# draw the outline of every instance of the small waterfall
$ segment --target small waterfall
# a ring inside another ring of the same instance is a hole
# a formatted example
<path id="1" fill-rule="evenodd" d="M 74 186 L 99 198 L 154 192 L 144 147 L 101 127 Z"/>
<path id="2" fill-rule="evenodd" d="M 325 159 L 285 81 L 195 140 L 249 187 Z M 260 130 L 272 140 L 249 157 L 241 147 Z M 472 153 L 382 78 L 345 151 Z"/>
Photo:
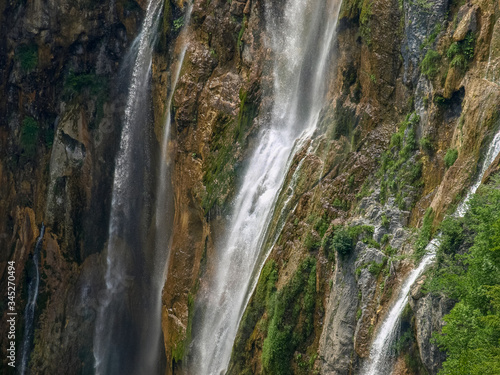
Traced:
<path id="1" fill-rule="evenodd" d="M 426 254 L 417 268 L 410 272 L 399 293 L 398 298 L 390 310 L 378 332 L 372 344 L 369 360 L 362 369 L 361 373 L 367 375 L 390 374 L 392 370 L 393 360 L 392 344 L 396 337 L 399 327 L 399 322 L 403 311 L 408 301 L 408 295 L 412 285 L 422 274 L 428 266 L 434 261 L 436 251 L 440 245 L 440 236 L 439 234 L 426 246 Z M 500 152 L 500 131 L 494 137 L 490 144 L 484 160 L 479 174 L 474 184 L 469 190 L 465 198 L 457 208 L 455 216 L 460 217 L 464 216 L 468 208 L 468 203 L 480 185 L 485 173 Z"/>
<path id="2" fill-rule="evenodd" d="M 326 92 L 327 68 L 330 58 L 340 5 L 339 0 L 318 1 L 291 0 L 280 9 L 280 4 L 269 3 L 266 13 L 267 33 L 270 37 L 270 47 L 275 51 L 274 78 L 274 104 L 271 114 L 271 122 L 260 131 L 258 146 L 250 159 L 235 201 L 232 216 L 228 221 L 230 225 L 225 237 L 216 247 L 216 253 L 210 261 L 213 268 L 201 288 L 193 319 L 193 336 L 187 361 L 189 373 L 203 375 L 220 374 L 226 371 L 238 325 L 254 285 L 253 275 L 257 277 L 264 260 L 261 256 L 270 220 L 287 171 L 295 152 L 300 148 L 302 141 L 312 136 L 316 127 Z"/>
<path id="3" fill-rule="evenodd" d="M 188 5 L 185 14 L 185 26 L 177 38 L 175 52 L 176 59 L 172 64 L 169 90 L 166 103 L 166 118 L 162 137 L 157 185 L 155 212 L 155 237 L 153 261 L 151 266 L 153 298 L 148 331 L 143 334 L 144 341 L 158 343 L 158 348 L 153 350 L 148 348 L 144 358 L 148 357 L 148 362 L 153 365 L 157 360 L 158 350 L 163 350 L 161 320 L 161 296 L 165 282 L 171 243 L 171 233 L 174 205 L 172 200 L 173 195 L 171 186 L 169 152 L 168 144 L 170 136 L 171 118 L 171 109 L 172 101 L 188 45 L 187 36 L 187 29 L 190 19 L 192 5 Z"/>
<path id="4" fill-rule="evenodd" d="M 108 241 L 106 256 L 105 289 L 100 293 L 99 300 L 100 304 L 97 314 L 95 326 L 94 345 L 95 368 L 97 375 L 129 374 L 148 374 L 159 373 L 159 364 L 149 361 L 150 356 L 158 354 L 149 352 L 158 347 L 157 343 L 147 339 L 150 330 L 151 314 L 154 309 L 154 296 L 157 292 L 148 265 L 152 261 L 148 243 L 151 197 L 149 193 L 151 186 L 150 146 L 152 137 L 150 123 L 151 111 L 150 88 L 152 55 L 163 4 L 163 0 L 149 0 L 141 30 L 124 60 L 123 65 L 132 67 L 120 141 L 120 146 L 115 163 Z"/>
<path id="5" fill-rule="evenodd" d="M 40 250 L 41 248 L 45 230 L 44 224 L 42 222 L 39 235 L 36 241 L 33 257 L 33 266 L 34 274 L 28 286 L 28 298 L 24 314 L 24 332 L 21 350 L 21 365 L 19 371 L 19 375 L 24 375 L 27 369 L 32 346 L 34 326 L 34 320 L 35 310 L 39 289 L 40 275 L 39 266 Z"/>

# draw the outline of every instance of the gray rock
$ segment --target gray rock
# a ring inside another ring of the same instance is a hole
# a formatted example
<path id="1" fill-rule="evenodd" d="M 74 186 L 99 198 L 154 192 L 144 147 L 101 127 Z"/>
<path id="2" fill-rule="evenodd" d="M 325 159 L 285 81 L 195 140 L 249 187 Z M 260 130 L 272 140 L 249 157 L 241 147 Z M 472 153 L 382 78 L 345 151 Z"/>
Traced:
<path id="1" fill-rule="evenodd" d="M 416 332 L 416 338 L 419 351 L 422 362 L 430 375 L 437 374 L 446 358 L 445 353 L 441 352 L 437 346 L 431 342 L 432 333 L 440 332 L 443 325 L 443 316 L 449 313 L 455 302 L 443 296 L 436 296 L 429 294 L 424 295 L 421 291 L 422 280 L 415 283 L 411 291 L 411 297 L 409 301 L 414 313 Z"/>
<path id="2" fill-rule="evenodd" d="M 435 27 L 442 23 L 448 8 L 448 0 L 430 0 L 423 2 L 404 2 L 404 15 L 405 19 L 404 36 L 404 41 L 402 45 L 402 52 L 404 68 L 404 83 L 416 85 L 419 75 L 419 63 L 427 51 L 427 49 L 421 49 L 421 45 L 425 42 L 427 37 L 434 31 Z"/>

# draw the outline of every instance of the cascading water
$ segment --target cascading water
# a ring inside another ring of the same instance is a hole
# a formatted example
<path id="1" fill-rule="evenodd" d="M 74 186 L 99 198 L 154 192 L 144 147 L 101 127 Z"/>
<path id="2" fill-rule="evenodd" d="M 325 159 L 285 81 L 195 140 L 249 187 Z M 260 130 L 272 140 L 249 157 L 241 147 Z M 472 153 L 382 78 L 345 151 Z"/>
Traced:
<path id="1" fill-rule="evenodd" d="M 120 141 L 120 148 L 116 157 L 106 259 L 105 286 L 99 297 L 100 306 L 96 318 L 94 342 L 95 369 L 97 375 L 130 374 L 148 374 L 161 373 L 158 355 L 160 337 L 152 334 L 155 318 L 161 318 L 152 316 L 155 309 L 155 297 L 158 293 L 157 286 L 152 279 L 150 265 L 155 255 L 150 253 L 152 246 L 148 246 L 151 197 L 150 190 L 152 185 L 150 179 L 151 171 L 150 160 L 151 128 L 149 124 L 151 106 L 150 88 L 152 57 L 163 1 L 159 0 L 149 0 L 140 33 L 134 42 L 124 61 L 124 66 L 132 66 L 129 88 Z"/>
<path id="2" fill-rule="evenodd" d="M 153 285 L 152 290 L 157 291 L 152 296 L 152 310 L 149 314 L 151 318 L 149 327 L 149 333 L 142 335 L 145 341 L 157 342 L 158 346 L 157 350 L 148 350 L 145 354 L 150 356 L 149 363 L 155 363 L 158 350 L 163 350 L 161 343 L 162 336 L 161 323 L 161 295 L 165 282 L 168 265 L 169 250 L 171 243 L 171 233 L 173 214 L 173 204 L 172 200 L 173 196 L 170 183 L 169 152 L 168 144 L 170 135 L 171 117 L 170 111 L 173 97 L 186 51 L 188 46 L 187 37 L 187 27 L 189 24 L 192 6 L 188 4 L 184 17 L 185 26 L 178 37 L 176 42 L 175 51 L 176 60 L 172 63 L 170 85 L 166 103 L 166 119 L 163 132 L 161 146 L 156 196 L 155 215 L 155 251 L 151 268 L 151 278 Z"/>
<path id="3" fill-rule="evenodd" d="M 40 250 L 45 232 L 45 227 L 42 222 L 39 235 L 36 241 L 33 257 L 33 276 L 28 286 L 28 298 L 24 314 L 24 332 L 22 344 L 21 361 L 19 372 L 20 375 L 24 375 L 27 369 L 33 338 L 35 308 L 39 290 L 39 284 L 40 280 L 39 267 Z"/>
<path id="4" fill-rule="evenodd" d="M 426 247 L 426 254 L 417 268 L 411 271 L 403 285 L 396 301 L 392 307 L 379 330 L 370 350 L 370 358 L 363 368 L 361 373 L 367 375 L 390 374 L 392 370 L 393 360 L 392 345 L 397 334 L 401 315 L 408 301 L 408 295 L 412 285 L 421 275 L 425 270 L 434 260 L 436 251 L 440 245 L 440 235 L 438 234 Z M 495 136 L 490 144 L 482 165 L 481 170 L 474 184 L 469 190 L 464 200 L 458 207 L 455 213 L 456 217 L 463 217 L 467 210 L 469 201 L 480 185 L 483 177 L 488 168 L 500 152 L 500 131 Z"/>
<path id="5" fill-rule="evenodd" d="M 262 130 L 259 136 L 259 145 L 251 157 L 234 204 L 234 210 L 230 221 L 231 225 L 221 246 L 216 247 L 212 271 L 200 291 L 193 322 L 193 336 L 188 359 L 189 374 L 219 374 L 226 370 L 239 323 L 253 286 L 252 274 L 257 276 L 263 262 L 261 254 L 269 222 L 289 165 L 300 145 L 296 138 L 303 140 L 312 135 L 316 127 L 326 91 L 327 73 L 340 5 L 340 0 L 316 1 L 292 0 L 282 9 L 276 9 L 280 5 L 270 4 L 266 12 L 267 32 L 271 37 L 270 45 L 276 55 L 274 70 L 274 105 L 269 126 Z"/>

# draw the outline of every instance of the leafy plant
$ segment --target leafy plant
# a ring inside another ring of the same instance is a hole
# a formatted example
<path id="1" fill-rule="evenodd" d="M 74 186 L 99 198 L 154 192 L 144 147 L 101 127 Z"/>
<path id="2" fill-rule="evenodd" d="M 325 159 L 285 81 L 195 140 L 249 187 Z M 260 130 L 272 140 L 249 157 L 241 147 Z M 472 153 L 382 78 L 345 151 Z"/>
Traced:
<path id="1" fill-rule="evenodd" d="M 446 168 L 449 168 L 454 164 L 458 157 L 458 150 L 451 148 L 453 149 L 448 149 L 445 155 L 444 160 Z"/>
<path id="2" fill-rule="evenodd" d="M 31 117 L 27 117 L 23 120 L 22 124 L 20 138 L 20 143 L 24 150 L 24 154 L 29 157 L 33 157 L 36 151 L 36 144 L 38 139 L 39 131 L 39 127 L 35 119 Z"/>
<path id="3" fill-rule="evenodd" d="M 174 32 L 178 32 L 184 25 L 185 20 L 184 16 L 181 16 L 173 21 L 173 26 Z"/>
<path id="4" fill-rule="evenodd" d="M 18 47 L 16 53 L 16 59 L 18 60 L 23 71 L 28 72 L 34 70 L 38 64 L 38 46 L 35 44 L 23 44 Z"/>
<path id="5" fill-rule="evenodd" d="M 422 74 L 423 74 L 429 78 L 434 78 L 436 75 L 438 71 L 438 65 L 441 58 L 440 54 L 436 51 L 431 49 L 429 49 L 421 63 L 421 68 Z"/>

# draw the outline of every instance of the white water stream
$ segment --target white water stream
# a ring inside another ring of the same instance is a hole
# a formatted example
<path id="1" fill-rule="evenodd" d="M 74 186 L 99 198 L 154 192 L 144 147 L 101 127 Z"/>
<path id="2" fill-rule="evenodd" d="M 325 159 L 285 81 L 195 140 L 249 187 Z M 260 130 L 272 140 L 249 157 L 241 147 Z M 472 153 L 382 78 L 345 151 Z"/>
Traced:
<path id="1" fill-rule="evenodd" d="M 45 230 L 44 224 L 42 222 L 39 235 L 36 241 L 33 257 L 33 264 L 34 274 L 28 286 L 28 298 L 24 314 L 24 331 L 21 349 L 21 364 L 19 370 L 19 374 L 22 375 L 26 374 L 30 355 L 33 338 L 34 328 L 34 322 L 36 303 L 38 297 L 39 289 L 40 277 L 39 264 L 40 252 Z"/>
<path id="2" fill-rule="evenodd" d="M 270 123 L 264 124 L 260 132 L 258 145 L 249 161 L 234 203 L 232 217 L 227 221 L 231 224 L 223 241 L 216 245 L 215 256 L 210 259 L 211 269 L 200 290 L 193 323 L 193 334 L 188 361 L 188 373 L 201 375 L 220 374 L 226 371 L 239 322 L 248 300 L 249 290 L 254 284 L 252 277 L 262 265 L 261 254 L 269 223 L 290 162 L 302 143 L 296 139 L 305 140 L 312 135 L 316 127 L 320 111 L 323 105 L 328 79 L 327 75 L 340 5 L 340 0 L 317 1 L 291 0 L 280 10 L 278 4 L 270 4 L 266 13 L 267 34 L 270 38 L 270 46 L 275 54 L 273 106 Z"/>
<path id="3" fill-rule="evenodd" d="M 392 346 L 399 330 L 399 322 L 403 311 L 408 301 L 408 295 L 412 285 L 421 275 L 425 270 L 434 260 L 436 251 L 440 245 L 440 236 L 439 234 L 426 246 L 426 254 L 421 261 L 418 267 L 410 272 L 399 293 L 398 298 L 388 313 L 373 342 L 371 347 L 369 360 L 365 364 L 360 374 L 371 375 L 390 374 L 392 370 L 393 360 Z M 463 217 L 468 209 L 468 203 L 480 185 L 483 177 L 488 168 L 500 152 L 500 131 L 494 137 L 490 144 L 482 165 L 481 171 L 478 175 L 476 180 L 469 190 L 464 200 L 458 207 L 455 213 L 456 217 Z"/>
<path id="4" fill-rule="evenodd" d="M 145 297 L 143 301 L 139 301 L 129 294 L 135 288 L 134 293 L 140 294 L 141 286 L 148 285 L 148 281 L 137 279 L 137 275 L 142 276 L 146 270 L 140 270 L 144 265 L 144 235 L 141 224 L 148 199 L 143 187 L 149 184 L 146 167 L 149 162 L 149 141 L 147 132 L 150 109 L 149 94 L 153 49 L 163 4 L 163 0 L 149 0 L 140 33 L 133 43 L 124 63 L 133 66 L 120 141 L 120 147 L 116 158 L 114 176 L 107 251 L 106 258 L 105 289 L 100 297 L 100 306 L 97 313 L 94 339 L 95 375 L 152 373 L 155 364 L 145 363 L 137 363 L 144 349 L 138 346 L 142 336 L 141 326 L 134 327 L 129 323 L 134 321 L 134 307 L 130 300 L 135 300 L 137 310 L 148 308 L 150 301 Z M 147 322 L 147 315 L 140 318 Z"/>

